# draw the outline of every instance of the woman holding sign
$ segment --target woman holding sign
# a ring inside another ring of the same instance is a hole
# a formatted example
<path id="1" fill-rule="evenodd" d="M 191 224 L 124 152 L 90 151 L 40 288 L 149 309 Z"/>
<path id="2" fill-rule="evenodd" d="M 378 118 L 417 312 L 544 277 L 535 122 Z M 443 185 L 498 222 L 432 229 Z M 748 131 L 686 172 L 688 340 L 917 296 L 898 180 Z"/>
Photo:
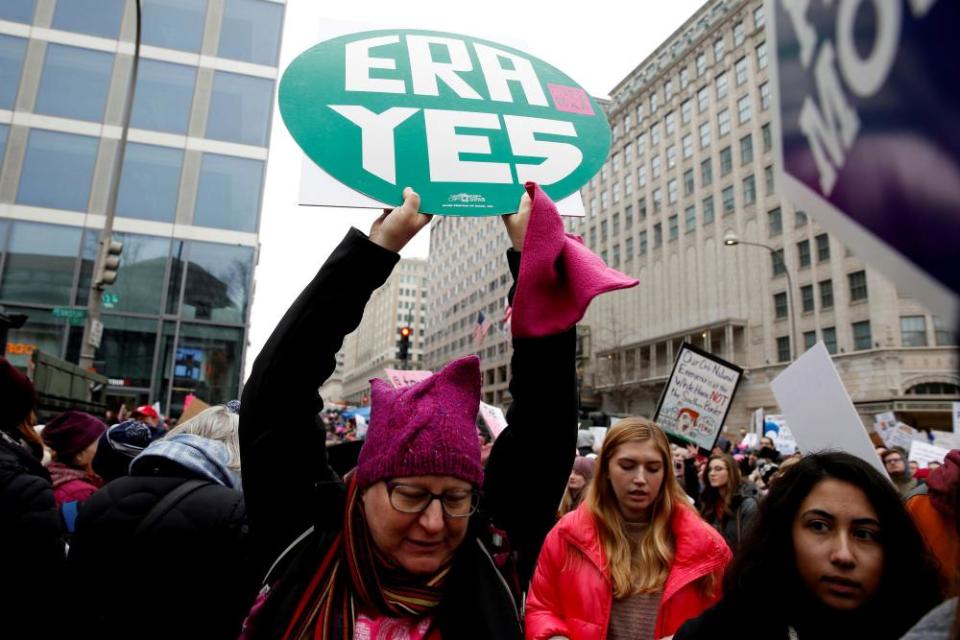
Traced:
<path id="1" fill-rule="evenodd" d="M 741 629 L 746 621 L 764 638 L 781 639 L 869 638 L 873 640 L 897 639 L 940 599 L 938 575 L 921 538 L 889 480 L 863 460 L 844 453 L 820 453 L 807 456 L 795 464 L 771 488 L 733 566 L 725 577 L 723 601 L 699 618 L 684 625 L 673 638 L 677 640 L 716 638 L 718 629 Z"/>
<path id="2" fill-rule="evenodd" d="M 544 543 L 527 601 L 526 640 L 566 639 L 571 640 L 652 640 L 673 634 L 687 619 L 694 618 L 718 600 L 721 577 L 732 555 L 721 535 L 699 517 L 675 477 L 669 442 L 661 429 L 647 419 L 634 417 L 620 420 L 606 435 L 586 502 L 559 522 Z"/>
<path id="3" fill-rule="evenodd" d="M 422 382 L 396 389 L 379 380 L 373 381 L 371 418 L 356 468 L 341 480 L 330 468 L 325 453 L 325 435 L 315 420 L 323 404 L 316 391 L 332 371 L 343 337 L 357 327 L 369 295 L 382 285 L 399 259 L 398 252 L 430 219 L 419 212 L 419 196 L 407 188 L 403 205 L 377 219 L 368 237 L 352 229 L 280 322 L 257 359 L 243 394 L 240 429 L 244 490 L 256 563 L 267 577 L 245 626 L 245 638 L 408 638 L 412 640 L 520 640 L 522 633 L 518 602 L 534 566 L 543 539 L 553 523 L 573 459 L 577 426 L 574 326 L 590 302 L 555 265 L 568 247 L 557 210 L 540 188 L 529 182 L 518 214 L 503 217 L 513 246 L 507 257 L 517 282 L 510 296 L 513 306 L 512 406 L 484 470 L 475 424 L 479 408 L 481 376 L 477 357 L 459 358 Z M 591 276 L 609 289 L 622 285 L 622 276 L 605 270 L 597 257 Z M 545 327 L 537 321 L 544 294 L 554 303 L 549 319 L 560 323 Z M 498 544 L 505 532 L 512 554 Z"/>

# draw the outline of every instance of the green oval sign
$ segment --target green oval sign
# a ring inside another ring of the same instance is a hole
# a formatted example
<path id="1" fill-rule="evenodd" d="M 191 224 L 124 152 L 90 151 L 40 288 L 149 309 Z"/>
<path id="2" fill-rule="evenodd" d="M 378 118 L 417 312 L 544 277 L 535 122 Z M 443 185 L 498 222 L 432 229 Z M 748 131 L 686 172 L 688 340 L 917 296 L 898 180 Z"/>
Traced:
<path id="1" fill-rule="evenodd" d="M 415 30 L 382 30 L 350 34 L 318 44 L 297 57 L 284 73 L 278 93 L 283 121 L 299 145 L 315 163 L 345 185 L 382 202 L 399 203 L 403 186 L 413 186 L 420 194 L 424 213 L 477 216 L 514 212 L 525 181 L 536 181 L 555 201 L 571 195 L 595 175 L 606 158 L 610 144 L 610 130 L 603 111 L 584 89 L 559 70 L 521 51 L 489 41 L 456 34 Z"/>

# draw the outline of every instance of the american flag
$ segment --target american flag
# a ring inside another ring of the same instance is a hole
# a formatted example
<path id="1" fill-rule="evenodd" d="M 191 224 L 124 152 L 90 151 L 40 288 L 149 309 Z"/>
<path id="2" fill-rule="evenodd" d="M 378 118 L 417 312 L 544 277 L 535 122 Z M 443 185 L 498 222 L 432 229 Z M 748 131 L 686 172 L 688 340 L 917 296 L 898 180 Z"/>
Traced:
<path id="1" fill-rule="evenodd" d="M 477 316 L 477 322 L 474 330 L 473 337 L 474 344 L 478 347 L 482 344 L 490 328 L 491 324 L 489 320 L 481 310 Z"/>
<path id="2" fill-rule="evenodd" d="M 504 314 L 501 320 L 501 326 L 500 330 L 502 335 L 507 336 L 510 334 L 511 327 L 512 313 L 512 308 L 508 303 L 505 308 Z"/>

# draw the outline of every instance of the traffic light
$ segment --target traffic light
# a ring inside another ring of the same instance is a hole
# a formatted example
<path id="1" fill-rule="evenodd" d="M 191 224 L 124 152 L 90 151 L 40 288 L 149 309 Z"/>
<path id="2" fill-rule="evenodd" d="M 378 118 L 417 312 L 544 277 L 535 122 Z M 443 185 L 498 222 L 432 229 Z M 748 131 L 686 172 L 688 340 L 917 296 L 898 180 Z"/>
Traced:
<path id="1" fill-rule="evenodd" d="M 399 349 L 398 354 L 398 359 L 405 361 L 409 358 L 410 338 L 412 334 L 412 329 L 408 326 L 400 328 L 400 340 L 398 346 Z"/>
<path id="2" fill-rule="evenodd" d="M 95 274 L 94 283 L 97 288 L 101 288 L 106 285 L 111 285 L 116 281 L 120 264 L 120 257 L 123 247 L 123 243 L 111 238 L 101 242 L 102 261 L 101 259 L 98 272 Z"/>

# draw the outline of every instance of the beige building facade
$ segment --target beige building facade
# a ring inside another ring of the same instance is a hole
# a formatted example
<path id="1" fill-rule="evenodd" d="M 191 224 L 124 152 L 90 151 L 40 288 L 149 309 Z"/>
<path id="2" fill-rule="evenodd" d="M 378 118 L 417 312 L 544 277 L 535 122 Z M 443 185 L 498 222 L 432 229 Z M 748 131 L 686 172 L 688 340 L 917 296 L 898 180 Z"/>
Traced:
<path id="1" fill-rule="evenodd" d="M 409 369 L 424 369 L 423 348 L 426 325 L 425 320 L 427 308 L 427 261 L 420 259 L 401 259 L 384 285 L 374 292 L 367 304 L 359 327 L 345 338 L 343 348 L 342 399 L 349 404 L 358 405 L 369 404 L 371 378 L 385 378 L 384 368 L 402 369 L 404 365 L 398 358 L 398 345 L 401 327 L 409 326 L 412 330 L 408 360 L 405 365 Z"/>

